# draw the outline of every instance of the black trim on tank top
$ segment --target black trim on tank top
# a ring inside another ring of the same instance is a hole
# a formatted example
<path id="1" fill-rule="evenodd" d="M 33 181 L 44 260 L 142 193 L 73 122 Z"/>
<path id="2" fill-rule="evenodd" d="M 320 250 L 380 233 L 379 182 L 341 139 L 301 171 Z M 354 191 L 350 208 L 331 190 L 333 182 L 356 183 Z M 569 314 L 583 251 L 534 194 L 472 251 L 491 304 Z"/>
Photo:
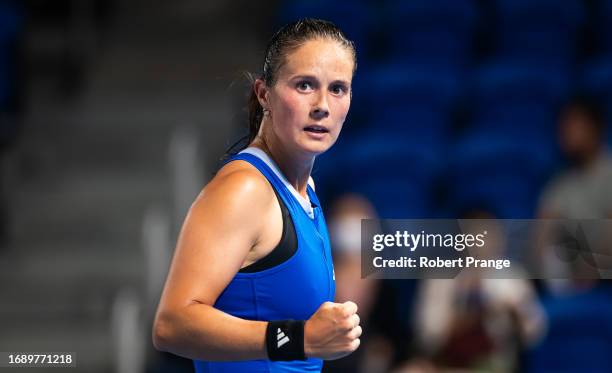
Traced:
<path id="1" fill-rule="evenodd" d="M 297 250 L 298 243 L 293 220 L 290 213 L 282 199 L 274 188 L 272 188 L 274 191 L 281 208 L 283 223 L 282 234 L 279 243 L 272 251 L 262 258 L 251 264 L 239 270 L 239 273 L 251 273 L 265 270 L 281 264 L 291 258 Z"/>

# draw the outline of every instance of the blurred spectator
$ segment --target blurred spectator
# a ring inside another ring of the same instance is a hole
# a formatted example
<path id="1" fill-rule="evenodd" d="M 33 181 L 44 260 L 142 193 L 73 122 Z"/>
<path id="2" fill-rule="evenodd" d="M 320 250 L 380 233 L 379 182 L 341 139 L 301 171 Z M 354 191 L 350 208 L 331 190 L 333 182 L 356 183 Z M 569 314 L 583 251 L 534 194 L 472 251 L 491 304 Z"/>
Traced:
<path id="1" fill-rule="evenodd" d="M 565 270 L 568 279 L 547 280 L 546 284 L 551 292 L 544 295 L 543 300 L 549 320 L 549 329 L 545 339 L 530 353 L 528 369 L 535 372 L 542 371 L 569 372 L 576 371 L 602 372 L 612 370 L 612 360 L 608 352 L 612 349 L 612 305 L 609 283 L 597 280 L 600 271 L 582 260 L 576 260 L 554 271 Z M 605 143 L 605 119 L 603 110 L 595 101 L 581 98 L 570 102 L 561 110 L 558 130 L 559 144 L 567 165 L 547 186 L 540 197 L 539 216 L 543 218 L 572 219 L 609 219 L 612 215 L 612 160 Z M 543 242 L 554 242 L 559 241 L 558 232 L 543 229 L 537 238 Z M 555 261 L 546 261 L 547 256 L 555 255 L 552 245 L 542 245 L 543 266 Z"/>
<path id="2" fill-rule="evenodd" d="M 586 98 L 575 98 L 566 104 L 560 112 L 558 123 L 558 141 L 566 166 L 546 187 L 540 197 L 538 217 L 543 218 L 592 219 L 610 218 L 612 214 L 612 160 L 605 143 L 605 115 L 603 110 L 595 100 Z M 578 288 L 589 288 L 595 284 L 597 270 L 579 261 L 575 261 L 564 268 L 555 268 L 554 271 L 566 271 L 567 277 L 582 278 L 584 279 L 571 281 L 562 279 L 546 280 L 549 289 L 558 293 L 572 291 Z M 545 259 L 554 254 L 551 245 L 544 243 L 558 241 L 561 237 L 554 237 L 557 233 L 543 228 L 538 237 L 543 265 L 558 262 Z"/>
<path id="3" fill-rule="evenodd" d="M 487 278 L 487 269 L 462 271 L 455 279 L 425 279 L 421 283 L 417 300 L 415 327 L 419 347 L 423 356 L 417 367 L 413 367 L 411 362 L 403 371 L 429 371 L 431 367 L 424 363 L 428 361 L 441 369 L 473 369 L 500 372 L 514 372 L 522 370 L 522 354 L 526 345 L 530 345 L 539 339 L 545 326 L 545 318 L 532 284 L 525 279 L 513 278 Z M 506 243 L 502 227 L 497 225 L 488 230 L 487 249 L 487 257 L 495 257 L 505 251 Z M 487 219 L 495 219 L 489 212 L 479 211 L 467 216 L 472 218 Z"/>
<path id="4" fill-rule="evenodd" d="M 605 122 L 603 110 L 593 101 L 582 98 L 569 102 L 562 110 L 559 118 L 558 137 L 560 147 L 567 164 L 567 168 L 551 181 L 542 194 L 540 199 L 539 216 L 543 218 L 568 218 L 581 219 L 604 218 L 612 217 L 612 159 L 606 147 L 605 140 Z"/>

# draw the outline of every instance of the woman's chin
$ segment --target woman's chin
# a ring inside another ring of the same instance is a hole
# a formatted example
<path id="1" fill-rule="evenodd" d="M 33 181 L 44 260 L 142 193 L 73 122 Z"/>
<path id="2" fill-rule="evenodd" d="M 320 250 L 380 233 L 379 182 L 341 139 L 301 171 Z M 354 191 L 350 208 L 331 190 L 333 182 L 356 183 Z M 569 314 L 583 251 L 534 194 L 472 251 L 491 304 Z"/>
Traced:
<path id="1" fill-rule="evenodd" d="M 303 151 L 311 154 L 315 156 L 325 152 L 330 149 L 333 144 L 333 142 L 327 141 L 308 141 L 305 143 L 303 143 L 301 147 Z"/>
<path id="2" fill-rule="evenodd" d="M 328 150 L 332 147 L 336 140 L 332 134 L 328 132 L 328 133 L 312 135 L 310 134 L 301 139 L 300 144 L 302 149 L 307 152 L 317 155 L 323 153 Z"/>

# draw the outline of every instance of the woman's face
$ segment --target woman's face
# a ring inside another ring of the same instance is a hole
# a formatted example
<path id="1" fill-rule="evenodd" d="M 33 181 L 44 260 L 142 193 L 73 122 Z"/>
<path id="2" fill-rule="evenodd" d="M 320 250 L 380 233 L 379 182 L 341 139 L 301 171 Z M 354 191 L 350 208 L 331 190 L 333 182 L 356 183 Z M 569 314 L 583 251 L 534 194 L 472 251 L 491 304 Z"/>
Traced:
<path id="1" fill-rule="evenodd" d="M 268 101 L 272 119 L 272 130 L 285 147 L 311 155 L 317 155 L 329 149 L 337 139 L 350 106 L 351 96 L 350 92 L 353 72 L 353 58 L 350 51 L 336 41 L 328 39 L 315 39 L 307 42 L 289 54 L 278 72 L 277 79 L 269 94 Z"/>

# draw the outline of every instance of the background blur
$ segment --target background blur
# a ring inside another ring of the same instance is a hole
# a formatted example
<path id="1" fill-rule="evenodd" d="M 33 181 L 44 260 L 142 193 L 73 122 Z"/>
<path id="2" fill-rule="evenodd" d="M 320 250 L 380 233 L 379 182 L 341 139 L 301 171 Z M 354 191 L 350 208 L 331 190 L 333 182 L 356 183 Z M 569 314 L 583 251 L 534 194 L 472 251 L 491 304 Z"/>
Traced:
<path id="1" fill-rule="evenodd" d="M 335 21 L 357 45 L 358 59 L 351 111 L 337 145 L 317 160 L 313 173 L 334 243 L 339 300 L 356 300 L 365 330 L 362 346 L 351 357 L 324 365 L 327 371 L 400 372 L 470 371 L 515 372 L 612 372 L 612 293 L 608 281 L 564 281 L 488 280 L 474 277 L 447 281 L 359 281 L 359 219 L 366 217 L 403 218 L 609 218 L 612 214 L 612 162 L 606 150 L 612 139 L 604 129 L 612 120 L 612 1 L 604 0 L 266 1 L 262 2 L 177 0 L 172 2 L 81 0 L 0 0 L 0 331 L 0 351 L 74 351 L 80 372 L 190 372 L 192 362 L 154 351 L 150 341 L 151 324 L 178 231 L 190 203 L 211 176 L 226 148 L 246 132 L 246 100 L 249 87 L 243 71 L 259 72 L 267 39 L 284 23 L 310 15 Z"/>

